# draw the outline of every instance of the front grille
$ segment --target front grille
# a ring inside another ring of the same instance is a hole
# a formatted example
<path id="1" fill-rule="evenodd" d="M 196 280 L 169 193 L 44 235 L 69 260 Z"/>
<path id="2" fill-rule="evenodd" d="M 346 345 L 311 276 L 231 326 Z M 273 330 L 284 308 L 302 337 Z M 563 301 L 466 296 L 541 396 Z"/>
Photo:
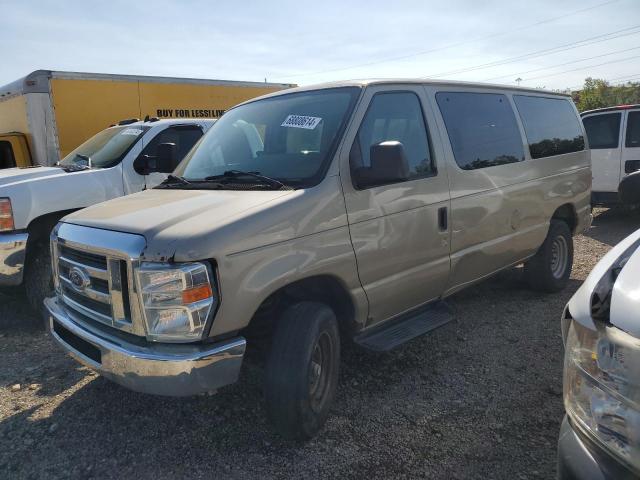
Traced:
<path id="1" fill-rule="evenodd" d="M 119 258 L 87 251 L 58 242 L 54 247 L 56 259 L 58 286 L 58 295 L 67 307 L 89 319 L 124 330 L 130 331 L 133 324 L 132 318 L 129 282 L 129 274 L 126 261 Z"/>

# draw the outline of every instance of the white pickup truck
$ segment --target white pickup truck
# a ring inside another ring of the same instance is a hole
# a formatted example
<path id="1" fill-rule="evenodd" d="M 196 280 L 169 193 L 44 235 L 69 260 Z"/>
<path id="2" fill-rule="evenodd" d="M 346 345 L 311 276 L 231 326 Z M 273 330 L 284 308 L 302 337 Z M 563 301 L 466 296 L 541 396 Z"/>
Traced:
<path id="1" fill-rule="evenodd" d="M 114 198 L 138 192 L 160 184 L 200 138 L 213 124 L 215 120 L 172 119 L 168 120 L 151 119 L 146 121 L 124 121 L 100 132 L 78 147 L 53 167 L 16 168 L 0 170 L 0 288 L 24 286 L 31 306 L 37 311 L 41 310 L 43 300 L 52 289 L 49 242 L 50 232 L 59 219 L 71 212 Z"/>

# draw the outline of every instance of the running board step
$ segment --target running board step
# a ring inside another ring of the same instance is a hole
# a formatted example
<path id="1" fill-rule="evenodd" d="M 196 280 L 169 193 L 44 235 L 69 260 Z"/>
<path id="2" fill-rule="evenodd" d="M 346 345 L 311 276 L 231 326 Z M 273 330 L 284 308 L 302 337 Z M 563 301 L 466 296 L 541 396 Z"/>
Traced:
<path id="1" fill-rule="evenodd" d="M 390 324 L 384 324 L 379 327 L 374 327 L 374 331 L 368 331 L 356 337 L 355 342 L 361 346 L 370 350 L 381 352 L 389 351 L 417 337 L 435 329 L 447 323 L 453 319 L 451 310 L 447 304 L 441 301 L 430 305 L 422 309 L 409 315 L 404 315 L 399 319 L 390 321 Z"/>

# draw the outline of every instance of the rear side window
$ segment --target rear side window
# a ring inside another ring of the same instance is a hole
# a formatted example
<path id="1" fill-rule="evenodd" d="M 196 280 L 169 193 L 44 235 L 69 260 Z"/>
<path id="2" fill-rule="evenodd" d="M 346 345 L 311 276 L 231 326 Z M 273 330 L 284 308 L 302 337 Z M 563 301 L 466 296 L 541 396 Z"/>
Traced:
<path id="1" fill-rule="evenodd" d="M 625 147 L 640 147 L 640 114 L 639 110 L 634 112 L 629 112 L 628 116 L 626 134 L 626 138 Z"/>
<path id="2" fill-rule="evenodd" d="M 535 159 L 575 152 L 584 150 L 584 140 L 579 119 L 568 99 L 532 96 L 514 95 L 513 97 L 524 127 L 529 146 L 531 157 Z"/>
<path id="3" fill-rule="evenodd" d="M 0 169 L 11 168 L 15 167 L 16 165 L 12 147 L 11 143 L 7 141 L 0 141 Z"/>
<path id="4" fill-rule="evenodd" d="M 419 178 L 435 174 L 423 113 L 418 96 L 410 92 L 377 93 L 373 98 L 359 129 L 358 134 L 350 155 L 350 161 L 352 170 L 362 167 L 370 167 L 370 152 L 371 146 L 387 141 L 397 141 L 403 144 L 409 165 L 410 171 L 410 178 Z"/>
<path id="5" fill-rule="evenodd" d="M 435 97 L 444 120 L 456 162 L 461 169 L 470 170 L 495 166 L 523 161 L 525 157 L 521 136 L 513 110 L 506 96 L 502 94 L 456 92 L 438 92 Z"/>
<path id="6" fill-rule="evenodd" d="M 590 149 L 607 149 L 618 148 L 620 128 L 621 116 L 620 112 L 596 115 L 583 118 L 583 122 L 589 143 Z"/>

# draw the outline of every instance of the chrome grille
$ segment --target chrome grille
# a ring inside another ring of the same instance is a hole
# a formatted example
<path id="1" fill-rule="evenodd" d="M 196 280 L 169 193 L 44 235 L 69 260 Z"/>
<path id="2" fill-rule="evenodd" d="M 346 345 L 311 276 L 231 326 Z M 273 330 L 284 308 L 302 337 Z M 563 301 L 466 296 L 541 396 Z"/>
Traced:
<path id="1" fill-rule="evenodd" d="M 121 323 L 131 323 L 131 312 L 125 310 L 122 295 L 122 282 L 127 283 L 126 263 L 122 272 L 123 262 L 117 259 L 110 259 L 106 256 L 73 249 L 67 246 L 61 245 L 58 251 L 58 278 L 60 282 L 60 291 L 63 300 L 66 305 L 84 315 L 109 325 L 114 325 L 114 322 Z M 75 279 L 83 280 L 79 275 L 85 275 L 87 280 L 84 284 L 79 281 L 73 283 Z"/>
<path id="2" fill-rule="evenodd" d="M 67 308 L 85 322 L 97 322 L 139 335 L 144 335 L 144 328 L 140 321 L 139 307 L 137 302 L 135 284 L 132 277 L 133 268 L 137 263 L 144 241 L 143 237 L 59 223 L 52 236 L 52 255 L 57 295 Z M 119 246 L 129 247 L 124 251 L 115 250 Z M 84 241 L 93 243 L 78 243 Z"/>

